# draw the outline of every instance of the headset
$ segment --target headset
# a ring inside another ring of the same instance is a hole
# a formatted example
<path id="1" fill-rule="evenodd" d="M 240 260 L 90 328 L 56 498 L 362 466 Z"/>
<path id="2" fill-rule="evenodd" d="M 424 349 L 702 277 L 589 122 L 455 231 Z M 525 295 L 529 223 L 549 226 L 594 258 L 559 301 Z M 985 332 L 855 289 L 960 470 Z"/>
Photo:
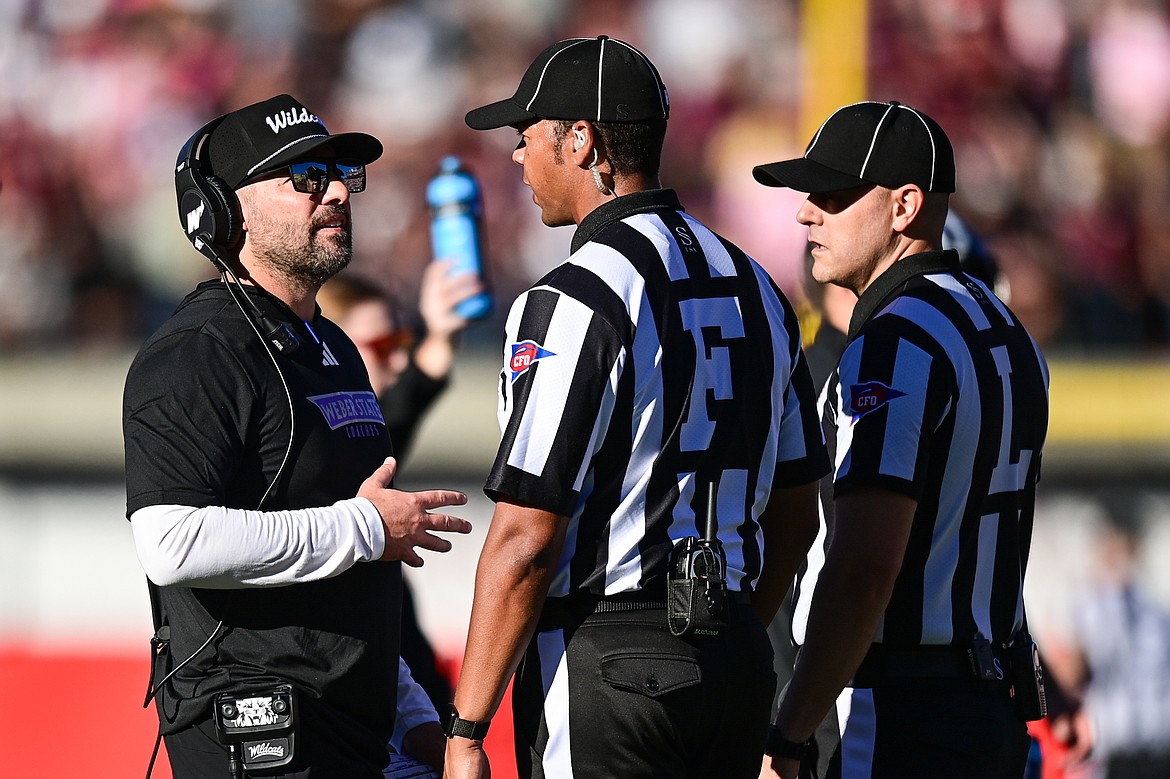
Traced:
<path id="1" fill-rule="evenodd" d="M 186 236 L 198 251 L 218 266 L 222 263 L 222 256 L 236 251 L 242 235 L 242 216 L 236 196 L 223 179 L 211 173 L 207 161 L 209 137 L 223 121 L 223 116 L 209 122 L 195 132 L 182 147 L 176 163 L 175 181 L 180 221 Z"/>
<path id="2" fill-rule="evenodd" d="M 240 296 L 232 287 L 228 276 L 237 288 L 241 287 L 238 277 L 223 257 L 237 252 L 243 236 L 243 218 L 237 197 L 231 187 L 221 178 L 211 173 L 207 162 L 209 138 L 225 117 L 219 117 L 207 123 L 191 136 L 180 151 L 176 164 L 175 179 L 179 219 L 185 235 L 195 248 L 216 266 L 236 303 L 264 341 L 281 353 L 290 354 L 300 346 L 299 339 L 289 326 L 268 316 L 240 288 Z"/>
<path id="3" fill-rule="evenodd" d="M 580 130 L 575 129 L 573 131 L 575 139 L 573 147 L 574 151 L 580 150 L 584 145 L 586 141 L 584 133 Z"/>

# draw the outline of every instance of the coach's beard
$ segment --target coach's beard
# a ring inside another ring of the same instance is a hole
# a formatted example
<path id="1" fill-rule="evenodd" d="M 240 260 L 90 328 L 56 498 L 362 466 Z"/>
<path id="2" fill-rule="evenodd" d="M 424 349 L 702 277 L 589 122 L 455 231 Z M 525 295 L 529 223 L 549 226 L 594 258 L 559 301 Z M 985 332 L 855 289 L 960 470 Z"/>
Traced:
<path id="1" fill-rule="evenodd" d="M 348 266 L 352 259 L 352 231 L 346 209 L 337 207 L 323 209 L 312 222 L 308 234 L 297 235 L 290 226 L 266 246 L 258 247 L 257 256 L 265 264 L 295 285 L 308 289 L 316 289 Z M 338 214 L 345 215 L 344 227 L 322 234 L 322 230 Z"/>

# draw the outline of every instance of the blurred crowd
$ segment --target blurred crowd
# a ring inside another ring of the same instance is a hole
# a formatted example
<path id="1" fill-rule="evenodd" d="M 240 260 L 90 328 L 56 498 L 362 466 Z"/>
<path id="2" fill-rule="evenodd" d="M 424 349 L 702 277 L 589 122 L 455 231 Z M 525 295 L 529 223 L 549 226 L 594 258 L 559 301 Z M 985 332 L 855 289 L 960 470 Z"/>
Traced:
<path id="1" fill-rule="evenodd" d="M 505 131 L 475 134 L 462 123 L 465 109 L 508 95 L 531 58 L 554 39 L 605 34 L 634 42 L 656 61 L 671 92 L 672 116 L 663 166 L 663 183 L 679 190 L 686 208 L 759 258 L 794 300 L 806 301 L 805 233 L 793 219 L 800 196 L 758 186 L 750 166 L 800 153 L 804 148 L 799 112 L 802 84 L 817 88 L 817 74 L 802 73 L 799 0 L 191 0 L 6 0 L 0 11 L 0 353 L 64 348 L 109 349 L 136 345 L 211 268 L 185 242 L 177 226 L 171 166 L 185 138 L 206 119 L 249 102 L 288 91 L 318 112 L 334 132 L 358 128 L 382 139 L 387 153 L 369 170 L 370 186 L 355 202 L 355 272 L 412 302 L 429 255 L 423 189 L 443 154 L 458 153 L 484 183 L 490 277 L 504 301 L 566 254 L 572 230 L 545 231 L 509 155 L 516 140 Z M 954 206 L 992 249 L 1014 307 L 1048 349 L 1090 353 L 1158 354 L 1170 341 L 1170 13 L 1155 0 L 873 0 L 870 5 L 869 97 L 919 106 L 941 121 L 956 144 L 960 185 Z"/>

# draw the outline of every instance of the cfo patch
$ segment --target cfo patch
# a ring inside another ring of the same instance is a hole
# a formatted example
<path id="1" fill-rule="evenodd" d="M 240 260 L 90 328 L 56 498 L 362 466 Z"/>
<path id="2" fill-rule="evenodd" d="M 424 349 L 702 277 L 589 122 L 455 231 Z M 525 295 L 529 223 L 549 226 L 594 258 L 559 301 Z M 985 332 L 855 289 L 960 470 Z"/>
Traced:
<path id="1" fill-rule="evenodd" d="M 512 344 L 509 365 L 511 373 L 511 381 L 514 382 L 539 360 L 557 356 L 552 352 L 545 349 L 530 339 L 519 343 Z"/>
<path id="2" fill-rule="evenodd" d="M 907 393 L 894 389 L 878 381 L 873 381 L 862 384 L 850 385 L 850 401 L 847 410 L 852 416 L 852 422 L 856 423 L 861 417 L 884 406 L 892 400 L 906 395 Z"/>

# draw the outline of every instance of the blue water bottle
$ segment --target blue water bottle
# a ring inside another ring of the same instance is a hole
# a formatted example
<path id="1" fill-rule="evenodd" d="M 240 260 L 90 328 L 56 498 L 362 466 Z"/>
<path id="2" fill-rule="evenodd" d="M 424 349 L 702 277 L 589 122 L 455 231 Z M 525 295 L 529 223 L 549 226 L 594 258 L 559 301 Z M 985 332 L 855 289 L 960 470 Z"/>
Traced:
<path id="1" fill-rule="evenodd" d="M 482 206 L 479 186 L 475 178 L 464 168 L 458 157 L 446 156 L 441 160 L 439 172 L 429 183 L 426 189 L 426 199 L 432 213 L 431 234 L 433 255 L 436 260 L 452 260 L 454 264 L 451 274 L 474 272 L 483 279 L 482 248 L 480 229 Z M 492 309 L 492 296 L 485 290 L 461 302 L 455 308 L 458 314 L 468 319 L 480 319 L 486 317 Z"/>

